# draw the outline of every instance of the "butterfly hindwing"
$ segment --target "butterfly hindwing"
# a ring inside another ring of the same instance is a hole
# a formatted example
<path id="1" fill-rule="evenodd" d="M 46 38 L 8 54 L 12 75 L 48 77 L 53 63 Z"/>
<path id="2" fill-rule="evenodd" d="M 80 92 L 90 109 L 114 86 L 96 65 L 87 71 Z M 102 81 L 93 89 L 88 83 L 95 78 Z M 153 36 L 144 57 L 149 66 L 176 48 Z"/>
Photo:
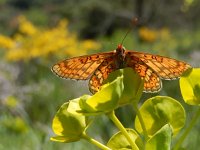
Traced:
<path id="1" fill-rule="evenodd" d="M 132 68 L 139 74 L 142 79 L 144 79 L 144 92 L 149 92 L 154 93 L 152 92 L 157 92 L 161 89 L 162 85 L 162 83 L 160 79 L 157 74 L 156 74 L 154 70 L 153 70 L 142 61 L 138 58 L 133 55 L 132 56 L 129 52 L 129 54 L 127 54 L 126 59 L 127 63 L 127 67 L 131 67 Z"/>
<path id="2" fill-rule="evenodd" d="M 114 62 L 114 57 L 112 56 L 113 57 L 106 58 L 102 63 L 95 71 L 93 75 L 91 77 L 89 81 L 89 91 L 90 89 L 91 93 L 95 93 L 95 92 L 99 91 L 100 88 L 104 80 L 105 81 L 108 77 L 108 75 L 112 72 L 116 70 L 115 61 Z"/>

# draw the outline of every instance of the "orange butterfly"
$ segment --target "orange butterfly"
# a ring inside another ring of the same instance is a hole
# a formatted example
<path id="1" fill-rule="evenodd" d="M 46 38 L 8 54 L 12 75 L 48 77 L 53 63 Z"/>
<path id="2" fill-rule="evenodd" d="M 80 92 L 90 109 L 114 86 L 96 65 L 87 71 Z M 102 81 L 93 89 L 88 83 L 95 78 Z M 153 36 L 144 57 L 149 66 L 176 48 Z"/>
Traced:
<path id="1" fill-rule="evenodd" d="M 60 77 L 81 80 L 85 80 L 89 79 L 89 89 L 93 94 L 99 90 L 103 82 L 107 78 L 110 73 L 118 69 L 129 67 L 135 70 L 140 76 L 144 81 L 144 92 L 158 92 L 162 88 L 162 84 L 161 79 L 169 80 L 177 78 L 181 76 L 184 71 L 191 67 L 190 65 L 182 61 L 180 61 L 170 58 L 157 55 L 154 55 L 146 53 L 124 50 L 126 49 L 120 43 L 115 51 L 102 53 L 77 57 L 64 60 L 56 64 L 52 68 L 53 72 Z"/>

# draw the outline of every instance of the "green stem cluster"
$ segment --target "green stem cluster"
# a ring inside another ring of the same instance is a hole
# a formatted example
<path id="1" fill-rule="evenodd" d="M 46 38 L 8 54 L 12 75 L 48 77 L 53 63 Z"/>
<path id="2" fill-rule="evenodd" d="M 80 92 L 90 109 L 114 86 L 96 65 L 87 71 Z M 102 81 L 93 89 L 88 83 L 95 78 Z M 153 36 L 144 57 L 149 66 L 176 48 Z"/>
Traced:
<path id="1" fill-rule="evenodd" d="M 107 114 L 108 116 L 114 123 L 119 129 L 126 138 L 130 144 L 132 148 L 132 149 L 136 150 L 140 150 L 139 149 L 133 140 L 132 138 L 131 140 L 131 138 L 127 131 L 115 115 L 114 111 L 111 112 Z"/>

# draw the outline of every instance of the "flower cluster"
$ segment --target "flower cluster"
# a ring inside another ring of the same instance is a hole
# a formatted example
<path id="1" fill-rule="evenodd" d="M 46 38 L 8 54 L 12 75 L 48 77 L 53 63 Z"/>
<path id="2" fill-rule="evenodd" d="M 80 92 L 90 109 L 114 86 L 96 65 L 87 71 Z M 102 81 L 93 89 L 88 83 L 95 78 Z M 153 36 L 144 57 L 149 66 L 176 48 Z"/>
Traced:
<path id="1" fill-rule="evenodd" d="M 9 37 L 1 35 L 0 36 L 0 47 L 6 50 L 5 53 L 5 58 L 10 61 L 20 61 L 29 60 L 35 58 L 44 58 L 50 55 L 59 56 L 67 55 L 70 56 L 86 54 L 88 50 L 95 50 L 100 48 L 100 44 L 92 40 L 87 40 L 79 41 L 75 33 L 71 33 L 68 29 L 68 22 L 65 20 L 61 20 L 56 27 L 52 28 L 44 29 L 39 28 L 35 26 L 30 22 L 23 16 L 18 17 L 19 24 L 18 31 L 13 37 Z"/>

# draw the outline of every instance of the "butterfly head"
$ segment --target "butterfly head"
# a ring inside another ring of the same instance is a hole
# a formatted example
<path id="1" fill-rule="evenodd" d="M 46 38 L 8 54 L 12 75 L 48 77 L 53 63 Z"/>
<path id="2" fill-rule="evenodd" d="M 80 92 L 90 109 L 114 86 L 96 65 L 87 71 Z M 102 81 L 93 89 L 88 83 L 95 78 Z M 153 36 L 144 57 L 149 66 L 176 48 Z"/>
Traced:
<path id="1" fill-rule="evenodd" d="M 125 52 L 125 49 L 122 44 L 119 44 L 116 50 L 116 53 L 119 55 L 124 56 Z"/>

